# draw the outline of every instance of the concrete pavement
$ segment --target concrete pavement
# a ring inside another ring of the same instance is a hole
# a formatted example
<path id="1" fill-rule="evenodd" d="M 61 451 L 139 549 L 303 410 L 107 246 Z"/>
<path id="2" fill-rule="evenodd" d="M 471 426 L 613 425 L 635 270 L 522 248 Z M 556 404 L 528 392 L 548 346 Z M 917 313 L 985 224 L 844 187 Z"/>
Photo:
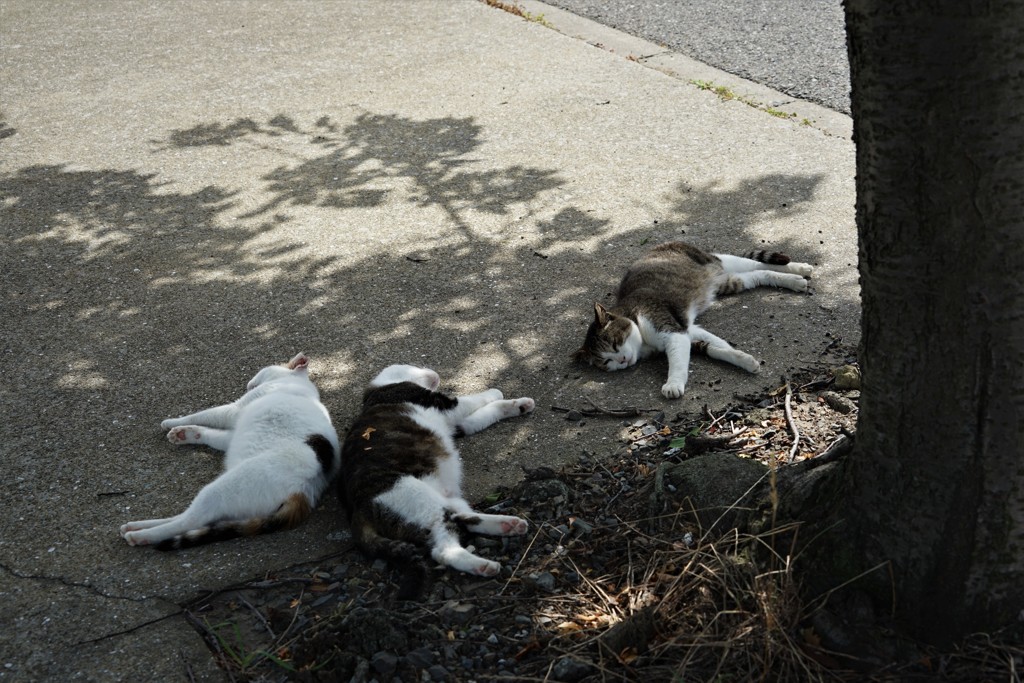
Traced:
<path id="1" fill-rule="evenodd" d="M 493 386 L 538 400 L 533 416 L 503 423 L 462 443 L 470 499 L 517 479 L 523 466 L 551 465 L 615 449 L 615 421 L 568 422 L 550 407 L 639 405 L 673 412 L 723 408 L 734 395 L 759 392 L 791 368 L 814 362 L 834 337 L 856 345 L 859 322 L 854 215 L 854 158 L 847 117 L 802 103 L 796 117 L 778 118 L 754 106 L 771 92 L 540 3 L 522 3 L 545 21 L 529 21 L 473 0 L 416 2 L 277 0 L 166 2 L 0 0 L 0 282 L 2 288 L 0 379 L 0 491 L 6 503 L 0 534 L 0 680 L 218 680 L 221 675 L 177 606 L 203 588 L 222 586 L 331 553 L 345 528 L 333 500 L 295 531 L 167 554 L 126 546 L 116 531 L 125 520 L 177 513 L 221 467 L 217 455 L 173 449 L 159 428 L 159 420 L 234 399 L 257 368 L 304 351 L 340 432 L 356 412 L 364 383 L 390 362 L 416 362 L 438 370 L 447 389 L 464 393 Z M 762 289 L 723 301 L 701 318 L 705 327 L 766 362 L 758 377 L 701 357 L 694 359 L 687 396 L 673 403 L 660 397 L 664 359 L 613 376 L 571 365 L 568 357 L 581 341 L 594 299 L 605 300 L 629 261 L 654 242 L 683 237 L 715 252 L 770 247 L 816 265 L 812 297 Z M 724 99 L 691 81 L 723 85 L 749 102 Z"/>

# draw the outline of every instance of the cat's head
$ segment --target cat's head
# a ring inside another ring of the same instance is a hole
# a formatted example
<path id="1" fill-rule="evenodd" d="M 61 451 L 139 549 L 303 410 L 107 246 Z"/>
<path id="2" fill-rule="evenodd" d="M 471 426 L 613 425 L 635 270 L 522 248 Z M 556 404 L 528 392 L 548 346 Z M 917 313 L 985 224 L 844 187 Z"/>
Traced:
<path id="1" fill-rule="evenodd" d="M 632 366 L 639 360 L 642 341 L 639 330 L 634 322 L 628 317 L 613 313 L 599 303 L 594 304 L 595 317 L 588 329 L 583 346 L 573 354 L 573 359 L 579 362 L 584 362 L 607 371 L 615 371 Z"/>
<path id="2" fill-rule="evenodd" d="M 411 382 L 431 391 L 437 390 L 440 384 L 440 377 L 435 371 L 410 365 L 398 365 L 389 366 L 380 372 L 370 383 L 371 388 L 404 382 Z"/>
<path id="3" fill-rule="evenodd" d="M 251 390 L 258 386 L 273 380 L 294 375 L 298 373 L 304 376 L 308 376 L 309 357 L 301 352 L 285 364 L 268 366 L 260 370 L 247 384 L 247 390 Z"/>

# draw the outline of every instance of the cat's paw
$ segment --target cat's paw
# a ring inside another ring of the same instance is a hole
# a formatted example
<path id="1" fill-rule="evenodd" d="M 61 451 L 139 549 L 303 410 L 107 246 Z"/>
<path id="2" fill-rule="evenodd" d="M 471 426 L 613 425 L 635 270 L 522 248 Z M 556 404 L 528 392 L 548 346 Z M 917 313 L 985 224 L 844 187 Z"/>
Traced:
<path id="1" fill-rule="evenodd" d="M 512 406 L 515 410 L 517 414 L 524 414 L 532 412 L 535 407 L 535 402 L 532 398 L 524 397 L 513 401 Z"/>
<path id="2" fill-rule="evenodd" d="M 668 380 L 662 387 L 661 391 L 664 396 L 669 399 L 677 399 L 682 397 L 685 389 L 685 382 L 681 382 L 676 380 Z"/>
<path id="3" fill-rule="evenodd" d="M 805 292 L 808 288 L 808 281 L 801 275 L 786 273 L 788 274 L 782 274 L 779 280 L 779 285 L 796 292 Z"/>
<path id="4" fill-rule="evenodd" d="M 797 274 L 803 277 L 811 277 L 813 273 L 813 268 L 810 264 L 797 262 L 790 262 L 787 266 L 788 272 Z"/>
<path id="5" fill-rule="evenodd" d="M 149 545 L 150 543 L 143 530 L 138 530 L 133 528 L 131 523 L 122 525 L 121 530 L 121 537 L 131 546 L 140 546 Z"/>
<path id="6" fill-rule="evenodd" d="M 182 418 L 171 418 L 163 420 L 160 424 L 162 430 L 167 430 L 185 424 Z"/>
<path id="7" fill-rule="evenodd" d="M 469 573 L 483 577 L 493 577 L 499 574 L 501 567 L 500 563 L 482 560 L 479 563 L 472 567 Z"/>
<path id="8" fill-rule="evenodd" d="M 735 365 L 751 373 L 758 373 L 760 369 L 760 363 L 757 359 L 750 355 L 740 351 L 737 351 L 737 353 Z"/>
<path id="9" fill-rule="evenodd" d="M 192 444 L 201 443 L 202 439 L 202 434 L 199 428 L 195 426 L 179 426 L 169 430 L 167 434 L 167 440 L 172 443 L 178 445 Z"/>
<path id="10" fill-rule="evenodd" d="M 523 535 L 527 533 L 529 525 L 525 520 L 515 517 L 509 517 L 501 521 L 501 534 L 505 536 L 514 536 Z"/>

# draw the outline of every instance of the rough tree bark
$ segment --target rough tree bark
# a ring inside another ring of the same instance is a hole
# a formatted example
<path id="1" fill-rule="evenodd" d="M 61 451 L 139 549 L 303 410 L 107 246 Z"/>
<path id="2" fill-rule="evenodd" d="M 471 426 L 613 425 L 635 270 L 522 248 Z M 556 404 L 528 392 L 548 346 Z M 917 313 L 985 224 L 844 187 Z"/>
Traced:
<path id="1" fill-rule="evenodd" d="M 875 574 L 885 583 L 882 596 L 895 596 L 895 615 L 910 634 L 940 646 L 976 630 L 992 630 L 1024 618 L 1024 4 L 1016 0 L 844 0 L 852 78 L 852 107 L 857 155 L 857 220 L 860 238 L 860 271 L 863 303 L 861 360 L 863 383 L 857 440 L 840 501 L 854 561 L 865 567 L 888 561 L 892 568 Z"/>

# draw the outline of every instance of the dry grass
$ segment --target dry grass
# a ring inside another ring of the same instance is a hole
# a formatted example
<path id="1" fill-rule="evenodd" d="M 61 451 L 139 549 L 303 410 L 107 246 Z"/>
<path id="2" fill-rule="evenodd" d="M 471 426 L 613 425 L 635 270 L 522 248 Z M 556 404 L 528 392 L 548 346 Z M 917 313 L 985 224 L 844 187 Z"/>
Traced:
<path id="1" fill-rule="evenodd" d="M 576 591 L 538 598 L 535 611 L 544 627 L 546 657 L 531 674 L 545 679 L 551 662 L 562 654 L 598 664 L 600 674 L 584 680 L 739 680 L 824 681 L 843 680 L 821 662 L 834 665 L 836 659 L 820 649 L 811 630 L 801 627 L 806 618 L 789 556 L 773 549 L 776 534 L 744 535 L 735 531 L 717 540 L 702 538 L 698 530 L 677 515 L 659 520 L 666 528 L 652 533 L 643 532 L 655 520 L 633 519 L 616 528 L 596 529 L 584 544 L 576 541 L 528 568 L 530 572 L 548 571 L 559 576 L 571 571 L 581 577 Z M 585 558 L 618 559 L 596 573 Z"/>

